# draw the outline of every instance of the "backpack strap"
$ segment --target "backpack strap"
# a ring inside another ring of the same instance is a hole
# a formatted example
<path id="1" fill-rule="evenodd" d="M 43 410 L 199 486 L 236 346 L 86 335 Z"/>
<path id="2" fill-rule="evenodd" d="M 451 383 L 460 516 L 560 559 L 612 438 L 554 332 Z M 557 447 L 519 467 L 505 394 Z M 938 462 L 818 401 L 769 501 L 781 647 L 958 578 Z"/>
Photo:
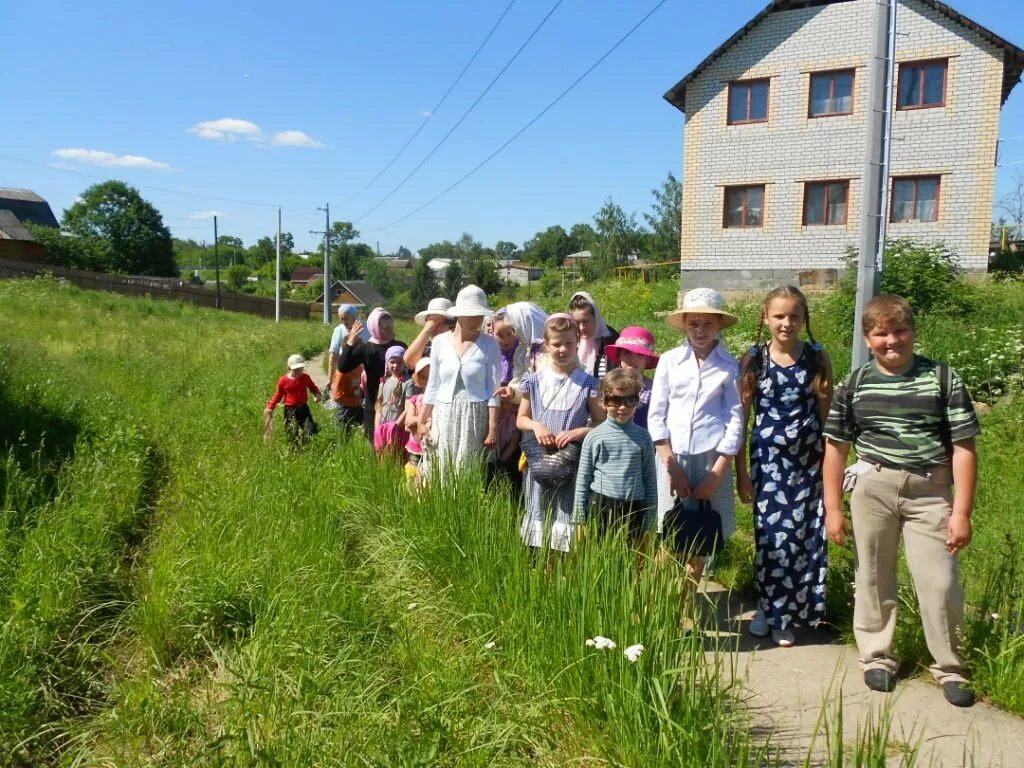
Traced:
<path id="1" fill-rule="evenodd" d="M 951 432 L 951 427 L 948 416 L 948 408 L 953 386 L 953 375 L 951 367 L 946 362 L 936 362 L 936 375 L 939 387 L 941 415 L 940 430 L 940 437 L 945 447 L 948 458 L 952 459 L 953 447 Z"/>
<path id="2" fill-rule="evenodd" d="M 845 393 L 845 417 L 850 427 L 855 440 L 859 433 L 853 415 L 854 396 L 861 385 L 868 371 L 870 362 L 854 371 L 850 378 L 849 384 Z"/>

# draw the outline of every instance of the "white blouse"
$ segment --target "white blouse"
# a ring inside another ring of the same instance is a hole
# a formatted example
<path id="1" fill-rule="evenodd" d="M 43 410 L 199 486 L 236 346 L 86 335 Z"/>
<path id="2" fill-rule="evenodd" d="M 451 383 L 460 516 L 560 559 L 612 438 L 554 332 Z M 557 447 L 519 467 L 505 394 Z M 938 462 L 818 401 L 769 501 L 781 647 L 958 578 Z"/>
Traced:
<path id="1" fill-rule="evenodd" d="M 423 402 L 431 406 L 441 403 L 449 404 L 453 401 L 458 377 L 460 372 L 464 388 L 473 401 L 486 401 L 489 407 L 498 407 L 500 399 L 493 395 L 500 386 L 501 368 L 500 348 L 493 337 L 481 333 L 477 340 L 468 346 L 461 358 L 457 355 L 450 330 L 434 338 L 431 347 L 429 380 L 423 396 Z"/>
<path id="2" fill-rule="evenodd" d="M 698 363 L 691 347 L 685 343 L 661 355 L 653 380 L 648 419 L 648 428 L 653 441 L 670 440 L 674 454 L 691 455 L 714 450 L 723 455 L 735 456 L 741 447 L 744 429 L 738 386 L 739 363 L 719 342 L 701 367 Z"/>

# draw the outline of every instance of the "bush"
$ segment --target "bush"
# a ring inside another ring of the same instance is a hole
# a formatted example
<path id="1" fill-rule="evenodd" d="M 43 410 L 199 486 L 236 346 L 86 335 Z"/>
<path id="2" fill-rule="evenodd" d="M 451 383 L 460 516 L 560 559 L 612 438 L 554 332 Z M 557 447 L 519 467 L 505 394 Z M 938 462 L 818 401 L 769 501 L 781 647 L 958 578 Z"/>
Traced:
<path id="1" fill-rule="evenodd" d="M 956 255 L 944 243 L 922 244 L 906 238 L 887 243 L 881 279 L 881 292 L 897 294 L 907 299 L 917 315 L 962 313 L 970 310 L 974 305 L 973 289 L 965 280 Z M 838 335 L 847 341 L 852 338 L 856 296 L 858 253 L 851 247 L 846 254 L 846 269 L 827 305 L 827 312 Z"/>
<path id="2" fill-rule="evenodd" d="M 996 280 L 1019 280 L 1024 278 L 1024 251 L 1012 251 L 1008 249 L 999 251 L 991 257 L 989 265 L 989 272 Z"/>

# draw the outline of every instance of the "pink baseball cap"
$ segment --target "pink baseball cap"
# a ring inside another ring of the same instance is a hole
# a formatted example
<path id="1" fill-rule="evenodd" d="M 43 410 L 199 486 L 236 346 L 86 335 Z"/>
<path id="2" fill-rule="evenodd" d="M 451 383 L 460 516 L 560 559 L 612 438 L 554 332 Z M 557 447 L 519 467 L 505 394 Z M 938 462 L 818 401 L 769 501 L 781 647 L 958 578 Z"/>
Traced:
<path id="1" fill-rule="evenodd" d="M 615 366 L 619 366 L 619 351 L 624 350 L 639 354 L 647 359 L 647 370 L 656 366 L 660 358 L 655 351 L 655 341 L 652 333 L 644 327 L 632 326 L 622 330 L 615 344 L 606 346 L 604 350 L 609 361 Z"/>

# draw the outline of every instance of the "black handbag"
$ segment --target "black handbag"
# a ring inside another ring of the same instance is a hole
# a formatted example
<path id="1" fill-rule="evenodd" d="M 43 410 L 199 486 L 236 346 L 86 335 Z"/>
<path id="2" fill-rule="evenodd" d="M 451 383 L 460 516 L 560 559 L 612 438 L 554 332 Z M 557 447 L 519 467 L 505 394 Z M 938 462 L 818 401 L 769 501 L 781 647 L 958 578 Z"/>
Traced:
<path id="1" fill-rule="evenodd" d="M 526 456 L 531 477 L 546 488 L 557 488 L 574 479 L 579 464 L 581 447 L 579 442 L 570 443 L 562 448 L 546 448 L 538 442 L 533 432 L 528 431 L 523 433 L 520 443 L 520 448 Z"/>
<path id="2" fill-rule="evenodd" d="M 696 509 L 687 506 L 684 499 L 677 499 L 674 505 L 666 514 L 663 525 L 665 535 L 673 544 L 676 551 L 690 553 L 697 556 L 710 556 L 722 542 L 721 515 L 711 507 L 710 501 L 700 499 Z"/>

